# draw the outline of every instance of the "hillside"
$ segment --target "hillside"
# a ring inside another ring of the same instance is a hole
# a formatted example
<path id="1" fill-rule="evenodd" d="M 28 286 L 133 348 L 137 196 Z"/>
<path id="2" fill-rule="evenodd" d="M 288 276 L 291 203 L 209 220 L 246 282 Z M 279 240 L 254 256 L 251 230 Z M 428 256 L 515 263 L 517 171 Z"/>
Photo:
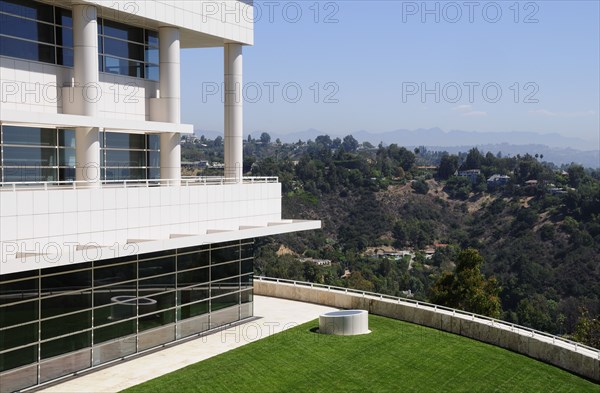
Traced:
<path id="1" fill-rule="evenodd" d="M 590 344 L 599 345 L 600 283 L 600 172 L 573 165 L 560 168 L 543 161 L 543 156 L 520 155 L 513 157 L 481 153 L 476 149 L 456 155 L 419 148 L 412 151 L 396 145 L 374 147 L 367 143 L 361 144 L 350 135 L 343 139 L 320 136 L 313 141 L 290 144 L 270 141 L 267 135 L 259 141 L 250 139 L 245 145 L 245 171 L 255 176 L 278 175 L 282 184 L 284 217 L 322 220 L 324 229 L 257 240 L 256 272 L 263 275 L 312 281 L 428 300 L 434 284 L 455 269 L 457 256 L 462 249 L 473 248 L 484 258 L 480 270 L 486 278 L 495 277 L 503 319 L 557 334 L 574 334 Z M 496 174 L 505 176 L 501 182 L 488 184 L 487 180 Z M 311 263 L 311 258 L 329 260 L 330 264 Z M 283 245 L 291 252 L 276 254 Z"/>

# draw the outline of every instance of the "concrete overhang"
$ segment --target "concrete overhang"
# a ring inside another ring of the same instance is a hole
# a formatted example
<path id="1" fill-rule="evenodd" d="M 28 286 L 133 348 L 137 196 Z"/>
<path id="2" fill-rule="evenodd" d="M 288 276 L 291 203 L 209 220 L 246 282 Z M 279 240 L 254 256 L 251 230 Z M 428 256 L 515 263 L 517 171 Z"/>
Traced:
<path id="1" fill-rule="evenodd" d="M 60 249 L 56 247 L 51 247 L 58 252 L 46 254 L 27 254 L 9 258 L 5 255 L 5 260 L 0 261 L 0 274 L 8 274 L 88 262 L 95 260 L 100 260 L 181 248 L 268 236 L 301 231 L 321 229 L 321 220 L 281 220 L 268 223 L 267 226 L 242 226 L 237 229 L 227 230 L 208 230 L 203 234 L 174 234 L 168 239 L 131 239 L 129 243 L 94 247 L 72 247 Z"/>
<path id="2" fill-rule="evenodd" d="M 190 124 L 177 124 L 164 122 L 146 121 L 126 119 L 117 119 L 101 116 L 88 116 L 65 114 L 28 112 L 11 110 L 7 110 L 0 107 L 0 119 L 2 119 L 2 124 L 9 124 L 13 125 L 46 127 L 51 128 L 74 128 L 78 127 L 99 128 L 110 131 L 157 133 L 164 132 L 177 132 L 183 134 L 193 134 L 194 125 Z"/>

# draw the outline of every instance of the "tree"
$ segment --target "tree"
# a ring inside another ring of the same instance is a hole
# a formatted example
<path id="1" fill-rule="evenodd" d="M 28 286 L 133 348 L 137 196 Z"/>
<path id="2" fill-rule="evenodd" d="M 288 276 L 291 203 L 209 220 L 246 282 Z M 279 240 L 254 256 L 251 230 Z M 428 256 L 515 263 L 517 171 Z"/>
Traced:
<path id="1" fill-rule="evenodd" d="M 447 179 L 455 173 L 458 168 L 458 156 L 454 155 L 450 155 L 446 154 L 441 159 L 440 165 L 438 171 L 438 177 L 443 180 Z"/>
<path id="2" fill-rule="evenodd" d="M 329 149 L 330 148 L 331 148 L 333 143 L 329 135 L 320 135 L 315 138 L 315 143 L 319 145 L 321 145 Z"/>
<path id="3" fill-rule="evenodd" d="M 484 158 L 481 153 L 477 148 L 472 148 L 469 152 L 466 158 L 466 160 L 464 164 L 462 169 L 464 170 L 473 169 L 480 169 L 481 167 L 482 162 Z"/>
<path id="4" fill-rule="evenodd" d="M 338 149 L 342 144 L 342 142 L 340 138 L 338 137 L 336 137 L 332 142 L 331 148 L 336 149 Z"/>
<path id="5" fill-rule="evenodd" d="M 265 145 L 270 143 L 271 137 L 267 132 L 263 132 L 260 137 L 260 139 L 261 143 L 265 144 Z"/>
<path id="6" fill-rule="evenodd" d="M 348 135 L 344 137 L 342 144 L 342 148 L 347 152 L 352 152 L 356 151 L 359 146 L 359 142 L 351 135 Z"/>
<path id="7" fill-rule="evenodd" d="M 429 187 L 427 183 L 423 180 L 412 181 L 414 182 L 411 185 L 415 192 L 419 194 L 423 194 L 424 195 L 428 193 Z"/>
<path id="8" fill-rule="evenodd" d="M 584 168 L 580 165 L 572 164 L 567 170 L 568 175 L 569 179 L 569 185 L 572 187 L 577 188 L 585 177 L 585 172 Z"/>
<path id="9" fill-rule="evenodd" d="M 496 318 L 499 318 L 501 314 L 501 305 L 499 295 L 501 289 L 494 277 L 486 279 L 480 270 L 484 260 L 477 250 L 469 248 L 460 252 L 456 261 L 456 268 L 454 273 L 445 273 L 435 282 L 430 291 L 430 301 L 434 303 L 464 310 Z"/>
<path id="10" fill-rule="evenodd" d="M 580 316 L 578 321 L 575 327 L 575 332 L 573 336 L 575 340 L 592 347 L 600 349 L 600 317 L 594 318 L 590 318 L 589 311 L 585 308 L 580 308 Z"/>

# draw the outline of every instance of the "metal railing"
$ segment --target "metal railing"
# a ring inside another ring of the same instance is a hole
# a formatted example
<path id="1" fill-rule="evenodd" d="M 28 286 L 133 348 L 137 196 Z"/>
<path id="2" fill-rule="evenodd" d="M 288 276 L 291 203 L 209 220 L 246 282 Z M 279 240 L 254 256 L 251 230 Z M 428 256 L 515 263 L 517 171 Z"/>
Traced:
<path id="1" fill-rule="evenodd" d="M 254 276 L 255 281 L 273 282 L 296 286 L 309 287 L 334 292 L 338 292 L 348 294 L 354 294 L 366 298 L 391 301 L 396 303 L 408 305 L 418 308 L 427 309 L 436 313 L 461 317 L 467 319 L 514 332 L 520 335 L 535 338 L 543 338 L 543 341 L 550 342 L 554 345 L 560 345 L 565 348 L 573 350 L 576 352 L 584 352 L 600 360 L 600 350 L 568 339 L 538 330 L 482 315 L 408 298 L 399 297 L 354 289 L 307 282 L 261 276 Z"/>
<path id="2" fill-rule="evenodd" d="M 5 191 L 13 191 L 52 190 L 105 188 L 128 188 L 141 187 L 146 188 L 150 187 L 181 186 L 202 186 L 215 185 L 242 184 L 254 184 L 277 183 L 279 177 L 243 177 L 241 180 L 237 178 L 217 177 L 183 177 L 180 179 L 154 179 L 132 180 L 106 180 L 102 181 L 98 184 L 87 181 L 57 181 L 35 182 L 0 182 L 0 192 Z"/>

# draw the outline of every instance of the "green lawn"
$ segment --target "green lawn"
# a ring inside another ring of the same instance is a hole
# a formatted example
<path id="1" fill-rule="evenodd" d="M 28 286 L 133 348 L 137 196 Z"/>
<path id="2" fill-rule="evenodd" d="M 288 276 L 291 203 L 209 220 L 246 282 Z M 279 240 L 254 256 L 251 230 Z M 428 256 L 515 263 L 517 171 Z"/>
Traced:
<path id="1" fill-rule="evenodd" d="M 326 336 L 311 332 L 319 325 L 316 320 L 279 334 L 258 341 L 126 390 L 127 393 L 140 392 L 232 392 L 236 393 L 255 392 L 489 392 L 600 392 L 600 386 L 557 368 L 500 348 L 455 335 L 416 325 L 372 315 L 368 318 L 372 334 L 352 337 Z"/>

